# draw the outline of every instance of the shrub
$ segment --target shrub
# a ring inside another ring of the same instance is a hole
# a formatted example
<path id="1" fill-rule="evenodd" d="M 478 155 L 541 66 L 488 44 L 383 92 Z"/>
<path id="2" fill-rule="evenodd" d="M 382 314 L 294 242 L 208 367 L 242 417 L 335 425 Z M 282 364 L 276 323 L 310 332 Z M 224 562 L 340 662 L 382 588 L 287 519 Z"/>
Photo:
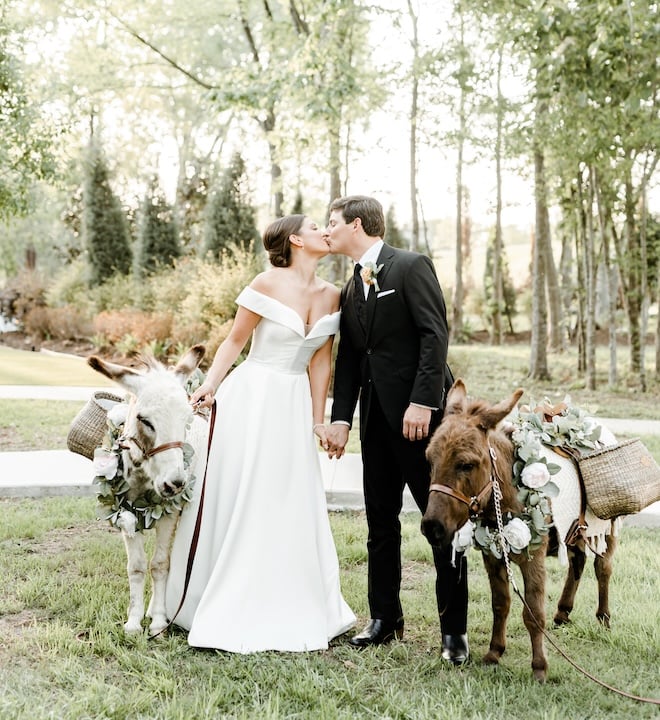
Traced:
<path id="1" fill-rule="evenodd" d="M 27 333 L 34 337 L 41 339 L 77 340 L 89 337 L 92 331 L 92 325 L 88 317 L 73 306 L 68 306 L 56 308 L 50 308 L 45 307 L 33 307 L 26 316 L 24 322 L 24 328 Z"/>
<path id="2" fill-rule="evenodd" d="M 22 326 L 31 310 L 38 307 L 42 309 L 46 305 L 44 281 L 38 273 L 34 271 L 25 270 L 9 281 L 3 290 L 1 311 L 5 318 L 13 321 Z"/>
<path id="3" fill-rule="evenodd" d="M 125 341 L 126 336 L 130 335 L 135 341 L 139 347 L 146 345 L 152 341 L 165 341 L 169 339 L 172 328 L 172 315 L 164 313 L 147 313 L 136 310 L 128 310 L 118 311 L 103 311 L 94 320 L 93 326 L 95 334 L 102 337 L 111 344 L 117 344 Z"/>
<path id="4" fill-rule="evenodd" d="M 89 291 L 88 268 L 83 259 L 78 259 L 66 266 L 55 275 L 46 292 L 46 300 L 49 307 L 75 306 L 80 311 L 91 317 L 94 313 L 94 303 Z"/>
<path id="5" fill-rule="evenodd" d="M 125 275 L 115 274 L 105 282 L 91 288 L 90 295 L 96 312 L 111 311 L 123 309 L 143 308 L 143 298 L 147 285 L 137 282 L 132 275 Z"/>
<path id="6" fill-rule="evenodd" d="M 199 263 L 197 277 L 191 282 L 178 310 L 178 317 L 184 322 L 202 322 L 210 329 L 234 317 L 236 310 L 235 300 L 239 293 L 253 278 L 260 268 L 259 262 L 250 248 L 244 250 L 236 247 L 229 251 L 222 251 L 220 263 Z"/>

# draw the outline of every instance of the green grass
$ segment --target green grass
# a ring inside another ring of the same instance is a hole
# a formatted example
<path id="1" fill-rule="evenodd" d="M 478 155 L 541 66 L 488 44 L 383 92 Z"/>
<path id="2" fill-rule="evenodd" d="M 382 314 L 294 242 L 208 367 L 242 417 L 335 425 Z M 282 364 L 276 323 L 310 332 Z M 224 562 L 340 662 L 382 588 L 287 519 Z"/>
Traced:
<path id="1" fill-rule="evenodd" d="M 66 438 L 71 422 L 84 403 L 79 401 L 24 400 L 19 402 L 15 400 L 0 399 L 0 451 L 18 451 L 66 449 Z"/>
<path id="2" fill-rule="evenodd" d="M 547 685 L 539 686 L 531 678 L 529 639 L 522 623 L 520 601 L 514 597 L 508 635 L 510 644 L 499 668 L 485 668 L 478 660 L 487 648 L 490 626 L 489 590 L 478 554 L 470 553 L 470 639 L 474 660 L 462 670 L 445 666 L 439 659 L 439 631 L 433 591 L 434 577 L 429 548 L 419 532 L 417 513 L 403 517 L 403 600 L 406 616 L 405 641 L 360 652 L 350 647 L 344 637 L 333 642 L 329 651 L 303 654 L 266 653 L 244 656 L 188 648 L 184 632 L 176 631 L 159 641 L 125 637 L 122 627 L 128 594 L 123 545 L 119 533 L 94 520 L 93 499 L 0 500 L 0 587 L 0 719 L 5 720 L 88 719 L 293 718 L 442 718 L 572 720 L 591 718 L 657 718 L 657 708 L 613 695 L 580 675 L 548 647 L 549 673 Z M 612 630 L 603 630 L 594 619 L 596 588 L 591 566 L 585 573 L 571 625 L 552 633 L 567 653 L 602 680 L 634 694 L 660 697 L 660 603 L 660 578 L 657 571 L 657 531 L 623 527 L 611 586 Z M 363 623 L 366 617 L 365 519 L 361 513 L 332 513 L 331 520 L 340 560 L 344 595 Z M 565 571 L 552 559 L 548 561 L 547 613 L 552 613 Z"/>
<path id="3" fill-rule="evenodd" d="M 88 366 L 84 358 L 60 355 L 52 355 L 47 353 L 22 351 L 0 345 L 0 385 L 88 386 L 93 387 L 112 386 L 111 382 Z"/>

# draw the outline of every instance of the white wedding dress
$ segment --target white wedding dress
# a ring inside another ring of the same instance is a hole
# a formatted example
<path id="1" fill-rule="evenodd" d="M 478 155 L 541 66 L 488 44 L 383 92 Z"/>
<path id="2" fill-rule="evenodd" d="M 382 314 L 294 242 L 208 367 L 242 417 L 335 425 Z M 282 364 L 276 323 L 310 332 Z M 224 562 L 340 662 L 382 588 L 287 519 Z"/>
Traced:
<path id="1" fill-rule="evenodd" d="M 185 602 L 173 622 L 189 631 L 189 645 L 245 653 L 268 650 L 305 651 L 328 648 L 328 640 L 345 632 L 355 623 L 355 616 L 341 596 L 338 559 L 329 524 L 316 440 L 312 430 L 312 407 L 307 367 L 312 354 L 339 329 L 339 312 L 322 317 L 306 334 L 301 316 L 283 303 L 247 287 L 239 295 L 237 303 L 262 316 L 253 334 L 249 356 L 222 383 L 216 395 L 217 411 L 213 438 L 211 442 L 199 538 Z M 202 477 L 197 478 L 195 497 L 182 513 L 173 546 L 166 601 L 169 618 L 179 607 L 202 483 Z"/>

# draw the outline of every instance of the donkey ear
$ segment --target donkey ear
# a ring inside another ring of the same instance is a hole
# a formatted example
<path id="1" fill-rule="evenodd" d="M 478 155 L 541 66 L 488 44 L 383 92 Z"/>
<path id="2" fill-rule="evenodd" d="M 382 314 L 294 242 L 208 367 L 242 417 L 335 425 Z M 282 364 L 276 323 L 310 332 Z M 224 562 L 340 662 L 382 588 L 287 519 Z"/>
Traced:
<path id="1" fill-rule="evenodd" d="M 465 384 L 461 378 L 457 378 L 454 382 L 447 395 L 447 399 L 444 414 L 443 416 L 455 414 L 460 414 L 465 412 L 467 407 L 467 393 Z"/>
<path id="2" fill-rule="evenodd" d="M 495 405 L 480 413 L 481 426 L 486 430 L 495 428 L 499 422 L 507 416 L 516 405 L 523 394 L 525 390 L 518 388 L 510 398 Z"/>
<path id="3" fill-rule="evenodd" d="M 173 370 L 176 375 L 181 377 L 182 381 L 185 381 L 188 377 L 199 365 L 205 354 L 206 350 L 204 346 L 199 344 L 190 348 L 187 352 L 177 363 Z"/>
<path id="4" fill-rule="evenodd" d="M 112 380 L 131 392 L 135 393 L 142 383 L 142 374 L 131 368 L 105 361 L 96 355 L 88 357 L 87 361 L 88 365 L 101 374 Z"/>

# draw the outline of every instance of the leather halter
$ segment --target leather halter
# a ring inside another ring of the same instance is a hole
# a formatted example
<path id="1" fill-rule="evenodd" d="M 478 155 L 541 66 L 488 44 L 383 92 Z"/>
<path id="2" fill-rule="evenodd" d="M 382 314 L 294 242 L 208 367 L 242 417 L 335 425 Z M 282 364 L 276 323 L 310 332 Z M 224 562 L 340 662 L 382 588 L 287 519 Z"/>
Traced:
<path id="1" fill-rule="evenodd" d="M 488 482 L 477 495 L 468 498 L 465 494 L 448 486 L 440 484 L 432 483 L 429 488 L 429 492 L 438 492 L 443 493 L 458 500 L 468 506 L 470 518 L 474 518 L 478 516 L 482 510 L 482 502 L 492 489 L 492 478 L 489 478 Z"/>
<path id="2" fill-rule="evenodd" d="M 164 443 L 147 451 L 143 448 L 136 438 L 132 436 L 121 436 L 118 441 L 118 446 L 122 449 L 129 450 L 127 443 L 131 442 L 139 449 L 145 460 L 159 453 L 170 449 L 183 448 L 185 442 L 181 441 L 172 441 Z"/>
<path id="3" fill-rule="evenodd" d="M 495 453 L 489 442 L 488 445 L 491 464 L 491 472 L 488 480 L 486 484 L 477 495 L 469 497 L 460 491 L 443 484 L 432 483 L 429 488 L 429 493 L 434 492 L 439 492 L 447 495 L 455 499 L 468 506 L 469 514 L 471 519 L 478 517 L 483 510 L 482 503 L 484 499 L 493 489 L 494 480 L 499 479 L 497 473 L 495 466 Z"/>

